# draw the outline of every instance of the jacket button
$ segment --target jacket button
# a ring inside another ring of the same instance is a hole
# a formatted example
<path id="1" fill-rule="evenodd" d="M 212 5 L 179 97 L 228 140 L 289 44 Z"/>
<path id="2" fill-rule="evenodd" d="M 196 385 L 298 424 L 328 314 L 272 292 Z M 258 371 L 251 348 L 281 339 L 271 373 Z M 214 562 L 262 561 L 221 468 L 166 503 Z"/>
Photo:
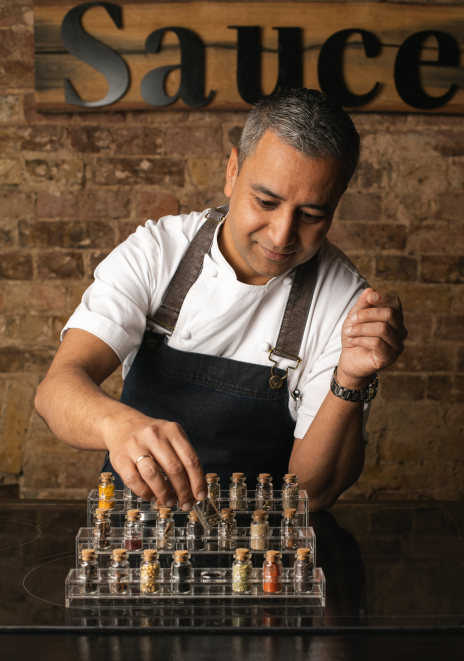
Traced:
<path id="1" fill-rule="evenodd" d="M 268 352 L 270 351 L 272 347 L 271 347 L 270 343 L 266 342 L 265 341 L 262 345 L 262 349 L 264 352 Z"/>
<path id="2" fill-rule="evenodd" d="M 283 283 L 284 285 L 289 286 L 291 285 L 293 281 L 291 277 L 290 278 L 289 276 L 284 278 Z"/>
<path id="3" fill-rule="evenodd" d="M 187 329 L 183 329 L 180 334 L 181 338 L 185 340 L 189 340 L 191 337 L 191 332 Z"/>

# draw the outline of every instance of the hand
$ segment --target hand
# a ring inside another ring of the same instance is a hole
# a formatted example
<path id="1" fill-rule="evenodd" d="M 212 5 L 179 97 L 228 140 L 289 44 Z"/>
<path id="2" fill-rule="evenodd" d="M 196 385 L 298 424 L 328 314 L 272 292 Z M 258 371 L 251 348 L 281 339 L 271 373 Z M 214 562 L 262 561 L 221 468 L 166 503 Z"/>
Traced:
<path id="1" fill-rule="evenodd" d="M 187 511 L 191 510 L 195 500 L 204 500 L 207 495 L 207 487 L 200 460 L 180 425 L 166 421 L 150 418 L 132 409 L 123 420 L 111 421 L 105 431 L 106 443 L 109 451 L 111 464 L 121 477 L 125 485 L 129 487 L 139 496 L 146 500 L 159 500 L 168 507 L 172 507 L 177 501 L 182 510 Z M 145 458 L 136 464 L 137 459 L 143 455 L 148 455 L 154 458 Z M 161 472 L 166 474 L 174 491 L 169 486 Z"/>
<path id="2" fill-rule="evenodd" d="M 371 287 L 363 291 L 354 307 L 350 310 L 342 328 L 342 349 L 337 372 L 337 381 L 345 387 L 356 389 L 364 389 L 368 385 L 371 375 L 378 371 L 386 368 L 393 364 L 404 349 L 403 343 L 408 334 L 404 325 L 402 307 L 400 300 L 397 296 L 376 292 Z"/>

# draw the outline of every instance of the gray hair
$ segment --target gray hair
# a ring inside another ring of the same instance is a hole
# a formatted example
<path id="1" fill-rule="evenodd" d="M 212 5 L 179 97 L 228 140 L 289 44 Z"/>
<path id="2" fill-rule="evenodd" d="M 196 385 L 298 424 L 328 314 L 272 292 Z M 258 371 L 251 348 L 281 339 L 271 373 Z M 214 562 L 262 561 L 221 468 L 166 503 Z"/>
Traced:
<path id="1" fill-rule="evenodd" d="M 337 102 L 327 95 L 315 89 L 300 88 L 284 90 L 264 98 L 253 107 L 248 116 L 239 143 L 238 165 L 240 170 L 246 158 L 254 154 L 260 140 L 266 131 L 271 131 L 283 142 L 311 158 L 321 158 L 344 159 L 346 168 L 346 184 L 347 186 L 354 173 L 358 164 L 360 155 L 360 136 L 351 118 Z"/>

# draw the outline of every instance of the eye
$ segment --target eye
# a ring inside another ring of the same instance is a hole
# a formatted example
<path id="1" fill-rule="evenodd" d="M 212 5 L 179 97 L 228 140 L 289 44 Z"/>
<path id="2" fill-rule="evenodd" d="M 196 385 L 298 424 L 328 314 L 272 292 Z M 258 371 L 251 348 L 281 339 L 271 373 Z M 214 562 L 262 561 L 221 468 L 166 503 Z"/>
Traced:
<path id="1" fill-rule="evenodd" d="M 273 201 L 268 200 L 264 200 L 255 196 L 255 199 L 257 202 L 263 209 L 270 210 L 274 209 L 276 207 L 276 203 Z"/>
<path id="2" fill-rule="evenodd" d="M 326 215 L 320 216 L 313 215 L 306 212 L 302 212 L 301 215 L 302 219 L 306 222 L 320 222 L 325 219 Z"/>

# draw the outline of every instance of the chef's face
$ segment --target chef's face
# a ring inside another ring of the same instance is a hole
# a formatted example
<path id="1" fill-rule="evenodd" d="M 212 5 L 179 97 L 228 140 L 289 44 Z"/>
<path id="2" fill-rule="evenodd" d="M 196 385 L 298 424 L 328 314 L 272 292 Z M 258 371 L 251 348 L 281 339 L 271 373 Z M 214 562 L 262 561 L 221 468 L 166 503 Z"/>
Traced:
<path id="1" fill-rule="evenodd" d="M 229 215 L 219 236 L 219 245 L 222 253 L 234 269 L 239 280 L 247 284 L 260 285 L 310 259 L 318 250 L 330 227 L 334 213 L 340 198 L 345 189 L 345 161 L 322 158 L 310 158 L 279 140 L 274 133 L 267 131 L 260 141 L 254 154 L 246 158 L 239 173 L 238 166 L 238 149 L 232 150 L 227 170 L 226 196 L 230 198 Z"/>

